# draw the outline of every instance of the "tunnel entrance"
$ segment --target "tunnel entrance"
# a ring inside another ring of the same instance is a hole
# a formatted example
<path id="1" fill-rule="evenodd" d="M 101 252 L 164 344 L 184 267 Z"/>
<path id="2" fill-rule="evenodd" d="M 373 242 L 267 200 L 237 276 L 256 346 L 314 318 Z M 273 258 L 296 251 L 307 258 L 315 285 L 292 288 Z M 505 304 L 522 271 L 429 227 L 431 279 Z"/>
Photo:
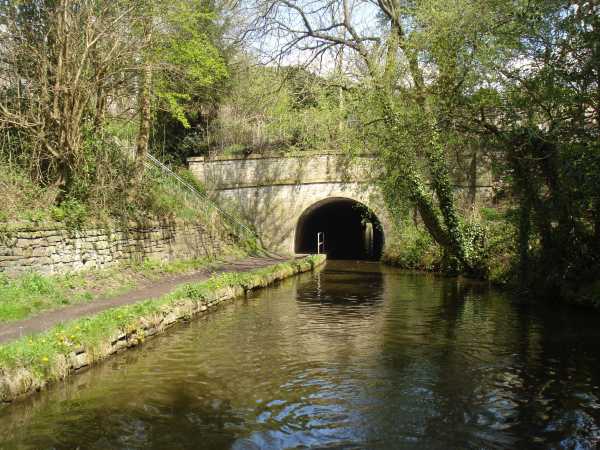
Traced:
<path id="1" fill-rule="evenodd" d="M 384 238 L 381 225 L 374 213 L 363 204 L 351 199 L 339 197 L 325 199 L 308 208 L 299 219 L 296 230 L 295 241 L 295 253 L 318 253 L 318 234 L 324 238 L 324 251 L 330 259 L 351 259 L 380 260 Z"/>

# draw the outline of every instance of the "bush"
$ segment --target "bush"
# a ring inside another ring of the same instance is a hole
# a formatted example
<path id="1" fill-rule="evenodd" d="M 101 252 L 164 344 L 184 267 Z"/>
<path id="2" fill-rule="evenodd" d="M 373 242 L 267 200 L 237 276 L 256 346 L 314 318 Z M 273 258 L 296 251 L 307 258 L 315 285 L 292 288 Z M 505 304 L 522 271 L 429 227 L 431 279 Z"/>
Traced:
<path id="1" fill-rule="evenodd" d="M 53 187 L 47 187 L 41 186 L 32 181 L 28 175 L 25 167 L 13 162 L 7 162 L 8 160 L 3 158 L 3 155 L 0 151 L 0 197 L 2 200 L 0 203 L 0 222 L 8 222 L 27 221 L 36 222 L 48 220 L 48 205 L 54 204 L 58 193 L 57 189 Z"/>
<path id="2" fill-rule="evenodd" d="M 75 199 L 70 199 L 61 203 L 59 206 L 52 208 L 51 213 L 52 219 L 58 222 L 63 222 L 70 228 L 75 228 L 79 229 L 82 228 L 89 216 L 87 207 L 79 201 Z"/>
<path id="3" fill-rule="evenodd" d="M 487 279 L 496 284 L 512 284 L 516 281 L 517 253 L 516 247 L 517 237 L 517 228 L 515 224 L 516 218 L 513 210 L 501 211 L 489 208 L 482 208 L 482 226 L 485 232 L 485 245 L 483 250 L 485 254 L 484 262 L 486 267 L 485 274 Z"/>
<path id="4" fill-rule="evenodd" d="M 420 270 L 439 270 L 442 265 L 442 253 L 441 249 L 433 240 L 427 231 L 407 221 L 398 225 L 391 235 L 387 240 L 388 243 L 384 254 L 382 258 L 384 262 L 407 269 Z"/>
<path id="5" fill-rule="evenodd" d="M 194 188 L 199 192 L 206 195 L 206 189 L 204 185 L 195 177 L 191 171 L 185 168 L 181 168 L 177 170 L 177 175 L 181 177 L 185 182 Z"/>
<path id="6" fill-rule="evenodd" d="M 474 217 L 472 221 L 463 225 L 464 236 L 470 244 L 468 248 L 470 257 L 480 262 L 477 275 L 498 284 L 513 284 L 516 280 L 515 270 L 517 257 L 515 245 L 517 229 L 514 223 L 514 215 L 512 211 L 503 211 L 490 208 L 482 208 Z M 411 221 L 405 220 L 396 225 L 391 234 L 387 239 L 385 252 L 382 258 L 384 262 L 407 269 L 442 271 L 449 274 L 456 274 L 460 273 L 459 263 L 455 260 L 444 256 L 444 252 L 434 241 L 422 225 L 417 226 Z"/>
<path id="7" fill-rule="evenodd" d="M 37 224 L 52 222 L 64 223 L 68 228 L 80 229 L 91 223 L 102 223 L 157 220 L 180 218 L 186 220 L 204 220 L 196 203 L 190 204 L 182 188 L 159 171 L 147 169 L 139 186 L 134 184 L 135 163 L 116 142 L 88 133 L 84 143 L 84 159 L 76 169 L 72 180 L 60 192 L 56 187 L 45 186 L 33 180 L 27 173 L 27 161 L 18 163 L 0 151 L 0 198 L 4 199 L 0 206 L 0 221 L 9 223 L 30 222 Z M 206 191 L 188 170 L 181 169 L 177 172 L 189 184 L 202 193 Z"/>

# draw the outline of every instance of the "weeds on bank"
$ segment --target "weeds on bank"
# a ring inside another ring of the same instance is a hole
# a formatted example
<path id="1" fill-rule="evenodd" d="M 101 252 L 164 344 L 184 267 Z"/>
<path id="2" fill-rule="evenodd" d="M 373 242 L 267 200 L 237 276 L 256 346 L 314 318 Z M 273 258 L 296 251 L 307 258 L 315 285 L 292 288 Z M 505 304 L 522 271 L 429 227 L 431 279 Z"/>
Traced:
<path id="1" fill-rule="evenodd" d="M 102 297 L 118 295 L 134 288 L 142 281 L 155 280 L 165 275 L 182 274 L 216 265 L 220 261 L 215 257 L 207 257 L 169 262 L 150 259 L 145 261 L 120 264 L 112 268 L 91 270 L 63 275 L 47 276 L 32 272 L 13 279 L 0 274 L 0 322 L 7 322 L 25 319 L 41 312 L 55 309 L 68 305 L 84 302 L 89 302 Z M 230 246 L 220 257 L 242 257 L 246 252 Z"/>
<path id="2" fill-rule="evenodd" d="M 136 318 L 157 311 L 168 298 L 164 298 L 159 301 L 147 301 L 133 305 L 105 311 L 96 316 L 76 320 L 67 324 L 61 324 L 42 334 L 31 337 L 26 337 L 0 347 L 0 369 L 19 368 L 25 368 L 31 371 L 35 376 L 53 379 L 58 377 L 61 372 L 55 373 L 58 355 L 66 355 L 82 347 L 91 352 L 97 351 L 104 339 L 109 338 L 120 330 L 127 330 Z"/>
<path id="3" fill-rule="evenodd" d="M 70 287 L 78 283 L 73 277 L 47 277 L 33 272 L 12 280 L 4 276 L 0 276 L 0 321 L 11 321 L 23 319 L 37 312 L 87 300 L 91 300 L 92 296 L 89 292 L 73 292 L 69 296 Z"/>
<path id="4" fill-rule="evenodd" d="M 102 357 L 100 350 L 101 346 L 109 344 L 116 336 L 139 329 L 141 320 L 160 313 L 164 306 L 171 306 L 179 301 L 188 300 L 207 302 L 213 299 L 218 290 L 226 288 L 266 286 L 274 274 L 284 271 L 291 273 L 301 265 L 309 264 L 312 269 L 322 261 L 322 254 L 305 258 L 301 261 L 291 261 L 247 272 L 235 272 L 216 275 L 203 282 L 187 284 L 158 299 L 145 301 L 104 311 L 94 316 L 75 320 L 68 323 L 59 325 L 42 334 L 23 338 L 11 343 L 0 346 L 0 371 L 24 369 L 31 372 L 40 379 L 53 380 L 65 375 L 65 367 L 57 367 L 61 355 L 66 356 L 75 350 L 83 348 L 97 359 Z"/>
<path id="5" fill-rule="evenodd" d="M 483 231 L 485 237 L 481 251 L 481 259 L 483 264 L 482 275 L 488 280 L 496 284 L 510 284 L 516 255 L 516 249 L 514 244 L 517 231 L 515 224 L 514 212 L 510 210 L 501 210 L 490 208 L 480 208 L 472 219 L 473 223 Z M 433 239 L 422 224 L 416 224 L 411 220 L 402 220 L 396 223 L 390 235 L 386 237 L 386 248 L 382 260 L 386 263 L 406 269 L 432 271 L 447 271 L 453 267 L 445 260 L 443 250 Z"/>
<path id="6" fill-rule="evenodd" d="M 0 198 L 4 199 L 0 205 L 0 238 L 4 227 L 17 228 L 21 226 L 55 226 L 59 224 L 69 229 L 129 227 L 131 223 L 141 224 L 160 221 L 200 224 L 217 236 L 224 236 L 231 231 L 227 221 L 215 208 L 213 203 L 206 198 L 192 194 L 171 177 L 152 167 L 147 168 L 139 185 L 131 185 L 132 162 L 123 154 L 122 150 L 110 145 L 100 145 L 87 155 L 89 170 L 77 176 L 67 192 L 60 192 L 57 188 L 49 187 L 33 180 L 23 164 L 15 162 L 0 150 Z M 202 194 L 206 189 L 187 169 L 177 169 L 180 176 Z M 238 236 L 242 241 L 245 236 Z"/>

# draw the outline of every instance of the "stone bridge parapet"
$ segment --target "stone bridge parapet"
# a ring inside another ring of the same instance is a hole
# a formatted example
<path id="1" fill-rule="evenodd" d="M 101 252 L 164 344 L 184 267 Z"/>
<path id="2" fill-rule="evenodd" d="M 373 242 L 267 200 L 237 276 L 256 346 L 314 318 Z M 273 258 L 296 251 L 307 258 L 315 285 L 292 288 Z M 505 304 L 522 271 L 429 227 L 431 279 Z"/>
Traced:
<path id="1" fill-rule="evenodd" d="M 352 158 L 338 154 L 303 154 L 303 155 L 208 159 L 203 157 L 188 158 L 189 170 L 209 189 L 217 201 L 235 211 L 254 226 L 266 247 L 279 253 L 293 254 L 296 250 L 296 236 L 299 220 L 305 211 L 322 201 L 335 198 L 351 200 L 366 207 L 375 214 L 384 230 L 388 224 L 387 215 L 378 191 L 368 182 L 374 172 L 373 167 L 374 158 L 369 155 L 359 155 Z"/>
<path id="2" fill-rule="evenodd" d="M 188 159 L 190 170 L 208 189 L 215 199 L 239 214 L 255 228 L 267 248 L 281 253 L 290 254 L 304 250 L 299 247 L 298 233 L 303 233 L 301 223 L 306 223 L 307 215 L 327 203 L 330 217 L 320 217 L 319 228 L 336 221 L 336 226 L 328 229 L 343 232 L 346 227 L 340 218 L 342 211 L 331 207 L 332 202 L 339 201 L 340 206 L 347 205 L 349 199 L 370 212 L 366 215 L 375 219 L 384 245 L 384 236 L 389 234 L 391 223 L 380 192 L 376 183 L 371 182 L 380 172 L 375 156 L 367 154 L 352 156 L 332 153 L 324 154 L 305 153 L 297 155 L 275 156 L 222 157 L 213 159 L 194 157 Z M 462 208 L 471 208 L 474 202 L 487 203 L 492 195 L 488 173 L 476 177 L 483 185 L 475 183 L 462 186 L 457 182 L 457 197 Z M 317 239 L 313 235 L 316 224 L 310 228 L 310 241 Z M 459 177 L 464 179 L 463 172 L 456 172 Z"/>
<path id="3" fill-rule="evenodd" d="M 321 183 L 365 182 L 369 180 L 373 172 L 373 166 L 374 158 L 370 155 L 359 155 L 352 158 L 339 154 L 309 154 L 305 155 L 275 156 L 254 156 L 246 158 L 226 158 L 210 159 L 203 157 L 193 157 L 188 159 L 189 168 L 195 176 L 209 187 L 218 191 L 237 188 L 279 185 L 295 185 Z"/>

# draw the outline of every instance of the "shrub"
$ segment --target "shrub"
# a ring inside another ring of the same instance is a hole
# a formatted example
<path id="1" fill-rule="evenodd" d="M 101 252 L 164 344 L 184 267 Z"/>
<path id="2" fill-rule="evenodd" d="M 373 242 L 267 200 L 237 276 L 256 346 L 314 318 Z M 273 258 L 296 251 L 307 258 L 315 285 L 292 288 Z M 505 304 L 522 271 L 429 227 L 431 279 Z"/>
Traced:
<path id="1" fill-rule="evenodd" d="M 430 270 L 436 270 L 440 268 L 442 264 L 442 252 L 440 248 L 433 240 L 427 231 L 415 225 L 414 223 L 407 221 L 398 225 L 393 232 L 387 239 L 388 244 L 383 257 L 384 262 L 407 269 Z"/>
<path id="2" fill-rule="evenodd" d="M 75 199 L 70 199 L 61 203 L 59 206 L 52 208 L 51 213 L 51 218 L 58 222 L 63 222 L 70 228 L 82 228 L 89 216 L 87 207 L 79 201 Z"/>
<path id="3" fill-rule="evenodd" d="M 193 174 L 190 170 L 184 168 L 180 168 L 177 173 L 185 182 L 194 188 L 199 192 L 206 195 L 206 190 L 205 186 L 201 183 L 199 181 Z"/>

